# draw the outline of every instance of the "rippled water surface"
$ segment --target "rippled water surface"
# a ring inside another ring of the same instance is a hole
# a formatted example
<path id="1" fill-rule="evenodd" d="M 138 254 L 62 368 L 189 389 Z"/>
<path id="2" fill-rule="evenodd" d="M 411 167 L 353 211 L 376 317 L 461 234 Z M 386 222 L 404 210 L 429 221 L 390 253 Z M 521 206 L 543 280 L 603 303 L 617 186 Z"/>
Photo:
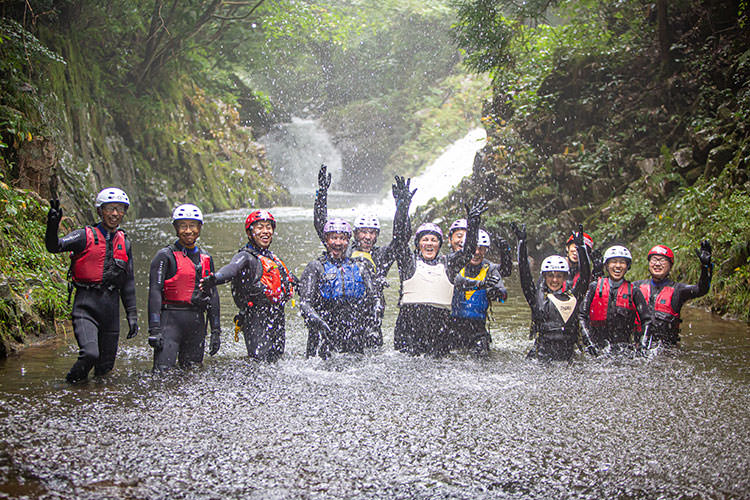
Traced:
<path id="1" fill-rule="evenodd" d="M 529 313 L 514 277 L 510 279 L 510 300 L 494 307 L 490 359 L 476 360 L 459 353 L 443 359 L 409 358 L 391 349 L 398 285 L 395 267 L 391 272 L 384 349 L 359 356 L 339 355 L 327 361 L 304 359 L 306 334 L 296 308 L 288 309 L 287 354 L 273 366 L 247 361 L 243 342 L 235 343 L 229 327 L 235 311 L 227 286 L 222 288 L 223 350 L 196 369 L 151 376 L 151 354 L 144 331 L 134 340 L 122 339 L 116 367 L 110 377 L 71 387 L 62 380 L 78 352 L 72 337 L 56 346 L 35 347 L 0 364 L 0 497 L 95 498 L 204 498 L 237 497 L 279 498 L 378 497 L 421 498 L 747 498 L 750 494 L 750 332 L 745 324 L 724 321 L 696 309 L 686 309 L 682 348 L 648 358 L 578 358 L 571 364 L 542 365 L 525 360 Z M 282 208 L 273 211 L 280 222 L 273 248 L 297 273 L 322 250 L 311 226 L 311 210 Z M 145 327 L 147 266 L 155 251 L 173 238 L 167 219 L 141 220 L 126 227 L 134 242 L 141 323 Z M 209 215 L 201 242 L 222 266 L 242 243 L 244 211 Z"/>

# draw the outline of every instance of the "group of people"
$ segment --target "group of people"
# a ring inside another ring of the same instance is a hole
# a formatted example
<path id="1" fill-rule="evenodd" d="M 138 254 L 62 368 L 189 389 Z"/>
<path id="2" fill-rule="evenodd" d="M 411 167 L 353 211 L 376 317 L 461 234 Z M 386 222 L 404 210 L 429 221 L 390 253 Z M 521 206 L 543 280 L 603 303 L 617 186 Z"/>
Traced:
<path id="1" fill-rule="evenodd" d="M 566 242 L 566 257 L 552 254 L 543 260 L 538 284 L 532 277 L 527 256 L 527 239 L 525 226 L 513 223 L 512 228 L 518 239 L 518 261 L 521 286 L 532 313 L 532 335 L 536 343 L 528 355 L 549 360 L 567 360 L 572 357 L 577 346 L 595 357 L 603 350 L 614 353 L 649 349 L 657 343 L 674 346 L 679 342 L 680 314 L 683 305 L 689 300 L 707 294 L 712 277 L 711 244 L 705 239 L 696 253 L 701 265 L 701 274 L 697 286 L 674 282 L 669 276 L 674 260 L 674 252 L 663 244 L 655 245 L 647 254 L 650 278 L 633 282 L 628 281 L 625 276 L 632 263 L 632 255 L 626 247 L 617 244 L 607 248 L 601 258 L 592 263 L 591 256 L 595 255 L 593 239 L 579 226 Z"/>
<path id="2" fill-rule="evenodd" d="M 242 332 L 249 357 L 274 363 L 285 350 L 285 305 L 298 293 L 300 310 L 308 331 L 306 355 L 327 358 L 334 352 L 358 353 L 383 345 L 382 322 L 384 316 L 386 276 L 396 262 L 400 281 L 399 310 L 394 331 L 394 348 L 409 355 L 443 355 L 455 349 L 482 356 L 489 352 L 491 338 L 486 325 L 491 302 L 508 298 L 503 279 L 512 273 L 511 247 L 500 237 L 494 244 L 501 250 L 499 265 L 485 258 L 492 242 L 489 233 L 479 226 L 487 205 L 481 197 L 465 207 L 466 217 L 452 222 L 447 234 L 449 252 L 440 254 L 445 238 L 439 224 L 423 223 L 414 232 L 412 249 L 409 209 L 415 190 L 410 189 L 410 179 L 396 177 L 392 190 L 396 207 L 391 241 L 385 246 L 377 246 L 381 223 L 375 215 L 358 215 L 352 224 L 341 218 L 327 218 L 327 195 L 332 176 L 321 166 L 314 207 L 314 227 L 326 250 L 306 266 L 299 280 L 270 248 L 277 222 L 268 210 L 254 210 L 245 219 L 246 244 L 218 271 L 211 256 L 197 245 L 205 219 L 196 204 L 181 204 L 171 214 L 177 240 L 157 252 L 150 265 L 148 305 L 148 343 L 154 349 L 154 371 L 202 363 L 208 328 L 210 324 L 209 355 L 214 355 L 221 349 L 220 301 L 215 287 L 229 282 L 238 314 L 234 317 L 235 337 Z M 675 256 L 667 246 L 657 245 L 648 253 L 650 279 L 631 283 L 624 278 L 633 258 L 625 247 L 617 245 L 605 250 L 601 264 L 592 264 L 593 242 L 580 225 L 565 244 L 566 256 L 552 255 L 542 261 L 540 279 L 534 282 L 529 266 L 525 225 L 511 224 L 518 241 L 518 266 L 523 293 L 531 308 L 534 347 L 528 355 L 549 360 L 570 360 L 577 347 L 594 355 L 604 350 L 614 351 L 635 347 L 648 348 L 655 342 L 674 344 L 679 340 L 680 309 L 687 300 L 706 294 L 711 283 L 711 246 L 706 240 L 698 252 L 703 271 L 697 287 L 674 282 L 668 278 Z M 76 290 L 71 317 L 80 355 L 65 378 L 72 383 L 86 379 L 92 368 L 98 377 L 113 369 L 119 340 L 119 301 L 123 302 L 129 327 L 127 339 L 138 334 L 132 252 L 129 239 L 120 226 L 131 202 L 124 191 L 114 187 L 101 190 L 94 203 L 101 222 L 58 236 L 63 211 L 57 199 L 50 202 L 45 243 L 50 253 L 70 252 L 69 291 Z"/>

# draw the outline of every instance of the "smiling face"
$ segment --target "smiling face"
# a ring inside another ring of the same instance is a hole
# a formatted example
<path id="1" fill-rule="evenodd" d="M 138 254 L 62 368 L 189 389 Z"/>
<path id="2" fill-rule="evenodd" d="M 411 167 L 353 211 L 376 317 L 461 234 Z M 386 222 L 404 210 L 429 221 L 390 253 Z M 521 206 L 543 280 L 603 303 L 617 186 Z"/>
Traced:
<path id="1" fill-rule="evenodd" d="M 462 229 L 454 230 L 450 237 L 449 243 L 453 251 L 458 251 L 462 249 L 464 244 L 466 234 L 466 230 Z"/>
<path id="2" fill-rule="evenodd" d="M 544 273 L 544 277 L 545 283 L 547 287 L 550 291 L 555 292 L 561 289 L 567 277 L 567 273 L 560 271 L 549 271 Z"/>
<path id="3" fill-rule="evenodd" d="M 98 210 L 104 228 L 111 232 L 115 231 L 120 226 L 128 207 L 122 203 L 104 203 Z"/>
<path id="4" fill-rule="evenodd" d="M 653 279 L 658 281 L 666 278 L 671 270 L 672 265 L 668 258 L 658 255 L 652 255 L 649 259 L 648 263 L 649 265 L 649 271 Z"/>
<path id="5" fill-rule="evenodd" d="M 576 245 L 572 242 L 568 244 L 567 249 L 567 257 L 570 263 L 578 263 L 578 255 Z"/>
<path id="6" fill-rule="evenodd" d="M 606 268 L 609 275 L 613 280 L 618 280 L 622 279 L 625 275 L 627 271 L 628 267 L 628 261 L 624 258 L 618 257 L 614 257 L 607 260 L 606 264 Z"/>
<path id="7" fill-rule="evenodd" d="M 420 254 L 425 261 L 430 261 L 436 258 L 441 245 L 440 239 L 434 234 L 427 233 L 419 239 L 419 250 Z"/>
<path id="8" fill-rule="evenodd" d="M 377 241 L 379 230 L 372 228 L 359 228 L 354 231 L 354 236 L 357 242 L 357 245 L 359 249 L 366 252 L 370 252 L 374 246 Z"/>
<path id="9" fill-rule="evenodd" d="M 475 266 L 481 264 L 488 250 L 488 247 L 482 246 L 478 246 L 475 252 L 470 261 L 470 264 Z"/>
<path id="10" fill-rule="evenodd" d="M 267 249 L 272 242 L 274 232 L 274 228 L 272 222 L 267 220 L 263 220 L 253 223 L 247 231 L 248 236 L 254 245 L 261 249 Z"/>
<path id="11" fill-rule="evenodd" d="M 196 242 L 200 235 L 202 223 L 196 220 L 182 219 L 174 222 L 173 224 L 175 228 L 179 243 L 185 248 L 191 249 L 194 248 Z"/>
<path id="12" fill-rule="evenodd" d="M 337 260 L 343 258 L 348 247 L 350 236 L 348 233 L 334 232 L 325 233 L 325 244 L 330 257 Z"/>

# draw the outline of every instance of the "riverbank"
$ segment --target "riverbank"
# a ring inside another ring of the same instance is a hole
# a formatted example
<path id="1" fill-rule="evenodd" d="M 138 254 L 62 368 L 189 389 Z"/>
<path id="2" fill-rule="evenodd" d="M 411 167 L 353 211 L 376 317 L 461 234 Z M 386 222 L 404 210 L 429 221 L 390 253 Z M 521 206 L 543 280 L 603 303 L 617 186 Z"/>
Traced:
<path id="1" fill-rule="evenodd" d="M 515 241 L 508 224 L 512 221 L 526 222 L 534 258 L 561 252 L 571 230 L 581 222 L 601 250 L 613 244 L 626 244 L 635 257 L 629 277 L 646 278 L 646 252 L 658 243 L 669 245 L 677 255 L 672 277 L 678 281 L 696 283 L 700 267 L 693 251 L 704 239 L 710 240 L 714 249 L 714 278 L 711 292 L 695 303 L 715 312 L 750 321 L 750 187 L 750 128 L 747 121 L 750 109 L 750 32 L 741 26 L 737 12 L 717 4 L 690 2 L 669 9 L 673 41 L 672 64 L 666 67 L 660 57 L 655 20 L 623 2 L 597 29 L 587 30 L 600 13 L 595 6 L 582 9 L 570 24 L 524 31 L 523 43 L 510 49 L 516 65 L 494 70 L 493 99 L 486 104 L 484 121 L 489 143 L 476 159 L 473 175 L 448 198 L 423 209 L 421 218 L 448 218 L 462 215 L 461 202 L 480 194 L 491 201 L 486 224 L 494 233 Z M 634 16 L 629 23 L 620 24 L 625 15 Z"/>

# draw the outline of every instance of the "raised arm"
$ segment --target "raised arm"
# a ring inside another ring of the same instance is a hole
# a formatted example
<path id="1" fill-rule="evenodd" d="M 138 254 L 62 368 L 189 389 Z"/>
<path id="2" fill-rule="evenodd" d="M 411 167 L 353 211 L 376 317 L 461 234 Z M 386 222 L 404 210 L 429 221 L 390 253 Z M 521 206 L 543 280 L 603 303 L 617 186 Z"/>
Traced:
<path id="1" fill-rule="evenodd" d="M 586 247 L 584 243 L 583 234 L 584 234 L 582 224 L 579 224 L 577 232 L 573 234 L 573 240 L 576 246 L 579 258 L 579 268 L 580 276 L 573 293 L 573 294 L 579 302 L 586 292 L 591 279 L 591 269 L 590 258 Z"/>
<path id="2" fill-rule="evenodd" d="M 467 213 L 467 223 L 468 227 L 464 245 L 462 249 L 447 256 L 448 273 L 449 279 L 453 280 L 460 271 L 471 259 L 476 251 L 479 227 L 481 219 L 481 214 L 487 210 L 487 203 L 481 196 L 473 202 L 471 206 L 465 205 Z"/>
<path id="3" fill-rule="evenodd" d="M 318 174 L 318 188 L 314 205 L 313 220 L 314 226 L 321 242 L 325 244 L 325 240 L 323 231 L 325 224 L 327 221 L 327 193 L 331 183 L 331 174 L 327 172 L 327 165 L 322 164 Z"/>
<path id="4" fill-rule="evenodd" d="M 518 261 L 519 277 L 521 284 L 523 293 L 528 303 L 532 308 L 533 313 L 536 303 L 536 286 L 532 277 L 528 260 L 526 238 L 526 227 L 523 223 L 520 227 L 514 222 L 510 224 L 518 240 Z"/>

